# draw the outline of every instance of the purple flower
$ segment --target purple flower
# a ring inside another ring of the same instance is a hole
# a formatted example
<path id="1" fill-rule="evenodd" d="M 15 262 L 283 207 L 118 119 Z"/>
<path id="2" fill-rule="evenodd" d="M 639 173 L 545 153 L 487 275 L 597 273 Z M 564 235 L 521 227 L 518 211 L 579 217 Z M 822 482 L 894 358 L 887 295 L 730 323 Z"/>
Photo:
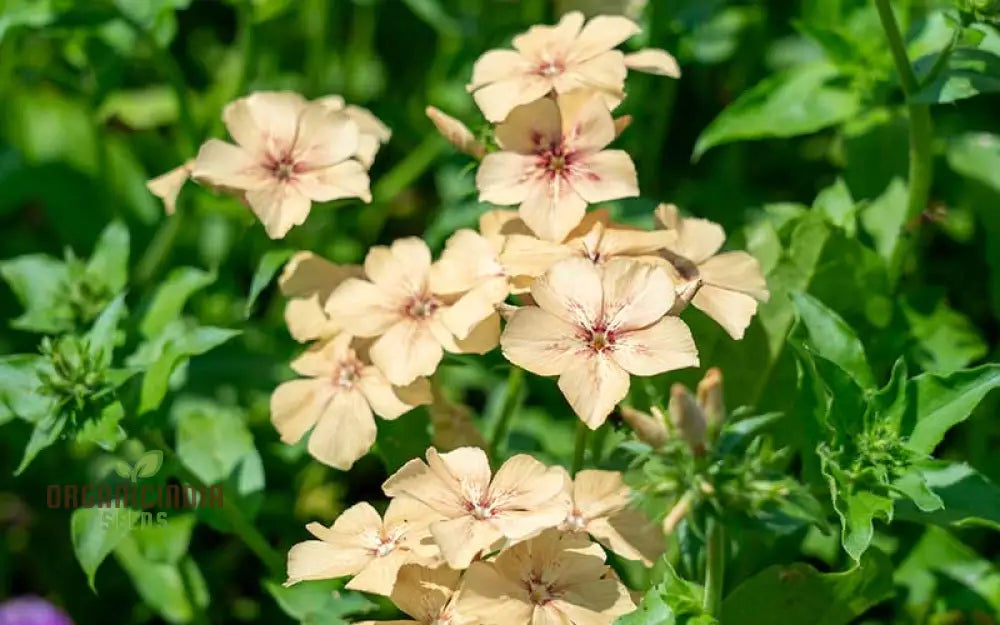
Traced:
<path id="1" fill-rule="evenodd" d="M 0 604 L 0 625 L 73 625 L 72 621 L 64 611 L 45 600 L 37 597 L 27 596 L 10 600 Z"/>

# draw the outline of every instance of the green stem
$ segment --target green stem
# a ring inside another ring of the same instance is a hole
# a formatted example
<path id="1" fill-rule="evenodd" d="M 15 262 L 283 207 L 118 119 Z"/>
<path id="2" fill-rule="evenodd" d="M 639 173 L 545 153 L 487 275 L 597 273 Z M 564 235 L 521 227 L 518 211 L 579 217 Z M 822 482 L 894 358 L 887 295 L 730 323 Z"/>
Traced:
<path id="1" fill-rule="evenodd" d="M 490 439 L 488 452 L 489 458 L 495 458 L 498 451 L 507 438 L 512 418 L 522 401 L 522 390 L 524 378 L 524 370 L 516 366 L 512 366 L 508 376 L 504 400 L 499 417 Z"/>
<path id="2" fill-rule="evenodd" d="M 580 420 L 577 425 L 574 449 L 574 453 L 571 468 L 571 475 L 575 475 L 582 469 L 590 430 L 586 423 Z"/>
<path id="3" fill-rule="evenodd" d="M 928 204 L 933 178 L 933 154 L 932 150 L 933 126 L 929 105 L 911 102 L 919 86 L 906 51 L 905 43 L 891 7 L 889 0 L 876 0 L 876 6 L 900 80 L 903 91 L 908 100 L 909 132 L 909 167 L 908 176 L 909 196 L 904 226 L 914 223 L 925 210 Z M 905 235 L 896 249 L 890 267 L 893 276 L 897 276 L 910 247 Z"/>
<path id="4" fill-rule="evenodd" d="M 307 37 L 306 66 L 306 80 L 307 96 L 312 97 L 319 95 L 324 83 L 324 71 L 329 61 L 326 54 L 327 26 L 329 18 L 327 0 L 315 0 L 302 3 L 303 15 L 306 22 Z"/>
<path id="5" fill-rule="evenodd" d="M 148 284 L 157 273 L 160 267 L 168 257 L 180 232 L 184 213 L 178 210 L 174 215 L 167 217 L 160 225 L 139 261 L 133 274 L 133 282 L 137 285 Z"/>
<path id="6" fill-rule="evenodd" d="M 719 617 L 723 596 L 723 587 L 725 571 L 725 526 L 717 519 L 708 520 L 706 552 L 706 569 L 703 608 L 705 612 L 715 617 Z"/>
<path id="7" fill-rule="evenodd" d="M 231 503 L 222 507 L 222 511 L 230 525 L 232 530 L 244 543 L 267 567 L 272 575 L 282 578 L 285 574 L 285 560 L 268 542 L 264 536 L 249 521 L 238 507 Z M 139 438 L 147 447 L 161 450 L 167 458 L 174 460 L 177 468 L 177 477 L 184 482 L 201 489 L 208 486 L 183 463 L 161 434 L 157 431 L 145 431 Z M 227 491 L 223 498 L 229 498 L 232 503 L 232 495 Z"/>

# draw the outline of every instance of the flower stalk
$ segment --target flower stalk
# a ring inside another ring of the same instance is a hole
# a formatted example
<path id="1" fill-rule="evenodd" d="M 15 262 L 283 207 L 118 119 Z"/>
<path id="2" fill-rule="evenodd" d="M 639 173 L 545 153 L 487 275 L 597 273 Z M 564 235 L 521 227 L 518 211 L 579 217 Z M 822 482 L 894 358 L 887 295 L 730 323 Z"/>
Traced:
<path id="1" fill-rule="evenodd" d="M 723 586 L 725 570 L 725 527 L 718 519 L 710 519 L 708 522 L 706 548 L 706 570 L 703 608 L 705 612 L 713 616 L 718 617 L 720 613 L 723 596 Z"/>
<path id="2" fill-rule="evenodd" d="M 577 422 L 577 428 L 575 440 L 574 451 L 571 469 L 571 475 L 575 476 L 582 468 L 586 450 L 587 443 L 589 438 L 590 429 L 583 420 Z"/>
<path id="3" fill-rule="evenodd" d="M 513 416 L 522 400 L 522 389 L 524 381 L 524 369 L 516 366 L 511 366 L 508 376 L 504 400 L 498 420 L 490 438 L 488 452 L 489 457 L 495 460 L 497 452 L 506 439 L 509 431 Z"/>

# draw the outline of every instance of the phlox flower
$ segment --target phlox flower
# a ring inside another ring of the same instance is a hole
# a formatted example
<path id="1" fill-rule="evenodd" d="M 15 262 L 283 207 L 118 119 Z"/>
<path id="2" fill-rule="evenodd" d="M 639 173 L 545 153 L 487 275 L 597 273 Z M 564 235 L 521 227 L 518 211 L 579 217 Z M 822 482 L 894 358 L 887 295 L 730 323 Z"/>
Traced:
<path id="1" fill-rule="evenodd" d="M 580 90 L 561 95 L 557 99 L 543 98 L 516 108 L 496 129 L 496 140 L 501 149 L 484 157 L 477 172 L 476 180 L 480 201 L 501 205 L 519 205 L 519 216 L 539 238 L 560 242 L 581 222 L 588 204 L 639 195 L 635 165 L 625 151 L 604 149 L 616 136 L 615 126 L 610 113 L 601 99 L 591 92 Z"/>
<path id="2" fill-rule="evenodd" d="M 436 565 L 439 561 L 437 548 L 427 541 L 427 527 L 437 516 L 419 502 L 403 499 L 390 501 L 383 519 L 369 503 L 361 502 L 345 510 L 329 528 L 317 523 L 310 523 L 306 529 L 317 539 L 295 544 L 288 553 L 286 586 L 306 580 L 332 579 L 352 575 L 352 579 L 345 588 L 389 596 L 393 591 L 399 570 L 406 564 Z"/>
<path id="3" fill-rule="evenodd" d="M 448 239 L 438 261 L 432 265 L 429 279 L 431 290 L 446 296 L 459 297 L 452 305 L 442 313 L 443 323 L 461 336 L 466 335 L 472 330 L 473 326 L 494 313 L 496 305 L 504 301 L 509 293 L 509 283 L 506 271 L 499 259 L 505 237 L 494 235 L 485 235 L 470 229 L 460 229 Z"/>
<path id="4" fill-rule="evenodd" d="M 377 433 L 373 413 L 385 419 L 395 419 L 418 405 L 430 403 L 431 395 L 428 380 L 418 379 L 404 387 L 395 387 L 355 348 L 351 334 L 341 333 L 332 338 L 316 344 L 292 363 L 292 368 L 304 377 L 281 384 L 270 397 L 271 419 L 284 443 L 295 444 L 312 428 L 308 444 L 309 454 L 323 463 L 342 470 L 348 470 L 355 461 L 367 453 L 375 441 Z"/>
<path id="5" fill-rule="evenodd" d="M 466 125 L 457 119 L 446 114 L 435 107 L 429 106 L 425 109 L 425 113 L 432 122 L 439 133 L 454 147 L 460 151 L 481 160 L 486 152 L 486 148 L 475 136 Z"/>
<path id="6" fill-rule="evenodd" d="M 585 258 L 596 264 L 602 264 L 613 258 L 626 257 L 653 262 L 663 262 L 658 253 L 666 243 L 666 233 L 662 231 L 645 231 L 612 223 L 607 209 L 597 209 L 586 214 L 581 222 L 560 242 L 552 242 L 527 234 L 512 234 L 506 238 L 500 261 L 512 278 L 515 286 L 520 291 L 525 290 L 534 278 L 540 276 L 559 260 L 576 257 Z"/>
<path id="7" fill-rule="evenodd" d="M 538 536 L 507 549 L 490 562 L 480 561 L 473 563 L 466 573 L 457 603 L 457 609 L 462 613 L 477 617 L 481 623 L 502 623 L 506 625 L 611 625 L 619 617 L 636 609 L 626 588 L 605 564 L 605 552 L 583 534 L 548 530 Z"/>
<path id="8" fill-rule="evenodd" d="M 583 87 L 598 92 L 610 110 L 624 98 L 624 82 L 629 68 L 679 78 L 680 71 L 674 58 L 662 50 L 643 50 L 627 56 L 614 48 L 638 32 L 639 28 L 633 21 L 621 16 L 596 16 L 586 23 L 582 13 L 574 11 L 565 14 L 555 26 L 537 25 L 512 39 L 513 50 L 492 50 L 481 56 L 474 65 L 472 79 L 468 87 L 486 118 L 494 122 L 503 120 L 515 107 L 540 98 L 553 91 L 561 94 Z"/>
<path id="9" fill-rule="evenodd" d="M 308 216 L 312 202 L 324 202 L 342 198 L 355 197 L 370 201 L 369 179 L 365 165 L 357 157 L 361 133 L 357 123 L 346 114 L 320 101 L 310 103 L 298 94 L 287 92 L 259 92 L 228 104 L 223 113 L 225 124 L 236 145 L 212 138 L 202 145 L 192 167 L 191 176 L 199 181 L 235 194 L 242 198 L 261 221 L 270 238 L 282 238 L 293 226 L 302 224 Z"/>
<path id="10" fill-rule="evenodd" d="M 364 621 L 357 625 L 470 625 L 474 622 L 472 618 L 462 616 L 455 608 L 456 593 L 462 573 L 445 566 L 433 568 L 412 564 L 408 564 L 400 569 L 390 598 L 397 608 L 410 616 L 413 620 L 373 621 Z"/>
<path id="11" fill-rule="evenodd" d="M 689 329 L 680 319 L 666 315 L 674 302 L 674 285 L 666 269 L 654 265 L 618 258 L 599 266 L 585 258 L 572 258 L 558 262 L 532 284 L 530 292 L 537 305 L 523 307 L 514 312 L 500 338 L 503 355 L 512 363 L 538 375 L 559 377 L 558 386 L 577 415 L 592 429 L 597 429 L 628 392 L 631 375 L 649 376 L 680 368 L 698 365 L 697 351 Z"/>
<path id="12" fill-rule="evenodd" d="M 309 251 L 302 251 L 297 253 L 286 263 L 278 280 L 279 289 L 289 300 L 285 309 L 285 321 L 291 335 L 296 341 L 302 342 L 331 337 L 342 329 L 337 320 L 329 317 L 324 310 L 325 303 L 332 291 L 347 278 L 363 276 L 363 267 L 356 265 L 340 265 L 332 263 Z"/>
<path id="13" fill-rule="evenodd" d="M 480 448 L 464 447 L 441 455 L 433 447 L 426 452 L 426 463 L 418 458 L 409 461 L 383 484 L 383 490 L 389 497 L 406 497 L 421 501 L 445 518 L 431 524 L 430 531 L 444 558 L 452 568 L 465 569 L 475 556 L 504 538 L 519 540 L 556 525 L 565 520 L 570 503 L 564 491 L 564 478 L 560 469 L 548 467 L 527 455 L 517 455 L 506 461 L 492 478 L 486 454 Z"/>
<path id="14" fill-rule="evenodd" d="M 485 311 L 476 306 L 463 307 L 460 293 L 445 279 L 432 280 L 431 252 L 423 240 L 413 237 L 396 240 L 391 246 L 375 246 L 369 250 L 364 265 L 366 279 L 348 278 L 334 290 L 326 302 L 326 313 L 352 334 L 363 337 L 378 337 L 369 349 L 372 361 L 394 385 L 407 385 L 418 377 L 434 374 L 445 350 L 455 353 L 484 353 L 496 346 L 499 333 L 499 317 L 493 310 Z M 449 311 L 453 305 L 459 308 Z"/>
<path id="15" fill-rule="evenodd" d="M 622 558 L 641 561 L 645 566 L 651 566 L 663 552 L 665 547 L 662 533 L 630 501 L 631 491 L 624 482 L 620 471 L 584 470 L 578 472 L 571 481 L 567 474 L 566 486 L 572 500 L 571 511 L 559 529 L 574 532 L 585 532 Z"/>
<path id="16" fill-rule="evenodd" d="M 656 219 L 669 236 L 665 255 L 675 269 L 679 292 L 695 306 L 716 321 L 735 339 L 741 339 L 757 309 L 757 301 L 768 301 L 769 293 L 758 261 L 748 253 L 741 251 L 718 253 L 725 240 L 725 233 L 721 226 L 708 220 L 693 218 L 682 218 L 675 206 L 664 204 L 656 209 Z"/>

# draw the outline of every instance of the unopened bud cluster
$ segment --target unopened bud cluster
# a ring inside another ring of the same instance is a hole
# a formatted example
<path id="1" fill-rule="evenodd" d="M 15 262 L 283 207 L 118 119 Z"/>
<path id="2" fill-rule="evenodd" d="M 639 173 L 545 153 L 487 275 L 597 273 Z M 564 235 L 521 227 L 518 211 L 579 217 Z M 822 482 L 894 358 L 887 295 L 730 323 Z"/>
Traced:
<path id="1" fill-rule="evenodd" d="M 38 375 L 42 384 L 41 393 L 54 399 L 57 407 L 70 416 L 69 427 L 78 426 L 85 420 L 100 413 L 100 407 L 106 404 L 113 388 L 107 380 L 108 372 L 107 365 L 99 355 L 94 353 L 86 339 L 75 335 L 64 335 L 57 337 L 44 337 L 40 345 L 40 352 L 46 361 Z"/>

